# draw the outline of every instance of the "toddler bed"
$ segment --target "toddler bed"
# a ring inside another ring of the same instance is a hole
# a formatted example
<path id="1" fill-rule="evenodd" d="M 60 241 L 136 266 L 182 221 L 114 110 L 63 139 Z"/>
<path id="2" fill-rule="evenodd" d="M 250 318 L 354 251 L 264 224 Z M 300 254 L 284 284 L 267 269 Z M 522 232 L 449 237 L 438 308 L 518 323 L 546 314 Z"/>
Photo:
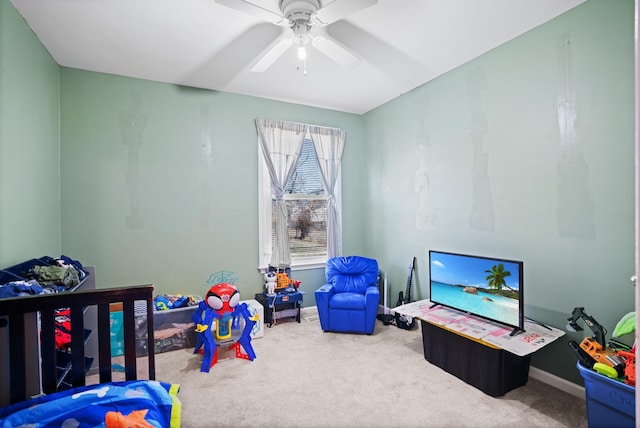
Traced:
<path id="1" fill-rule="evenodd" d="M 9 404 L 0 409 L 0 427 L 28 426 L 33 427 L 120 427 L 124 426 L 177 427 L 180 423 L 180 403 L 177 398 L 178 386 L 155 381 L 155 357 L 152 346 L 142 361 L 146 361 L 146 380 L 139 380 L 136 353 L 136 323 L 135 302 L 144 300 L 147 332 L 147 337 L 153 338 L 153 286 L 140 286 L 83 291 L 0 299 L 0 327 L 9 338 L 8 360 L 0 368 L 9 372 L 10 385 Z M 124 347 L 124 381 L 114 383 L 111 352 L 110 304 L 122 304 Z M 25 362 L 34 355 L 27 355 L 29 347 L 25 345 L 30 332 L 24 319 L 35 314 L 39 321 L 39 344 L 41 359 L 39 380 L 40 394 L 33 396 L 28 392 L 28 383 L 33 380 L 33 373 L 28 373 Z M 99 384 L 86 385 L 88 367 L 85 352 L 86 331 L 85 324 L 89 306 L 94 308 L 96 330 L 90 334 L 97 334 Z M 59 362 L 60 354 L 56 348 L 55 313 L 60 308 L 68 308 L 70 313 L 71 335 L 68 361 Z M 61 370 L 65 371 L 68 384 L 60 383 Z"/>

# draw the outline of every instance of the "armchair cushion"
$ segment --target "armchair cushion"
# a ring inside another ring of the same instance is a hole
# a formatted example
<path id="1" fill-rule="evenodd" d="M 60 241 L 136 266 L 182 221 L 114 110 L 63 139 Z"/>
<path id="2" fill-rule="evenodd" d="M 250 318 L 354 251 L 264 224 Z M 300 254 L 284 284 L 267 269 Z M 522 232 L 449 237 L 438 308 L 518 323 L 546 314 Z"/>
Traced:
<path id="1" fill-rule="evenodd" d="M 335 294 L 334 298 L 330 302 L 330 308 L 337 309 L 352 309 L 363 310 L 365 307 L 365 299 L 364 294 L 344 292 Z"/>
<path id="2" fill-rule="evenodd" d="M 333 285 L 336 293 L 350 292 L 364 294 L 369 285 L 376 284 L 378 275 L 378 266 L 376 260 L 366 258 L 357 256 L 350 256 L 346 257 L 337 257 L 328 260 L 325 273 L 327 282 Z"/>

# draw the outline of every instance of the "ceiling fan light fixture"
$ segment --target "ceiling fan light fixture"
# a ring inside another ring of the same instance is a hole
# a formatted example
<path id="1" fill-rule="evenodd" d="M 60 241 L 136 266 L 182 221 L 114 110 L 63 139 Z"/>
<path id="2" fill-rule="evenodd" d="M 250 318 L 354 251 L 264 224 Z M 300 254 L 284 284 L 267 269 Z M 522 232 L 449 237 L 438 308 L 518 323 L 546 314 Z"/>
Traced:
<path id="1" fill-rule="evenodd" d="M 297 51 L 297 55 L 299 60 L 303 61 L 305 60 L 307 56 L 307 52 L 305 46 L 299 46 Z"/>
<path id="2" fill-rule="evenodd" d="M 301 46 L 305 45 L 309 42 L 310 38 L 309 32 L 310 28 L 308 21 L 302 20 L 297 20 L 293 22 L 292 29 L 294 33 L 293 39 L 295 43 Z"/>
<path id="3" fill-rule="evenodd" d="M 351 14 L 375 5 L 379 0 L 279 0 L 278 4 L 282 14 L 275 13 L 265 7 L 254 4 L 257 0 L 214 0 L 218 3 L 235 9 L 253 14 L 281 26 L 285 27 L 293 33 L 287 37 L 284 33 L 267 49 L 250 69 L 253 72 L 264 72 L 293 45 L 297 45 L 297 53 L 299 59 L 303 64 L 306 75 L 306 67 L 307 47 L 311 46 L 335 62 L 347 68 L 355 68 L 360 62 L 360 58 L 325 33 L 322 28 L 342 19 Z M 262 4 L 266 0 L 259 0 Z"/>

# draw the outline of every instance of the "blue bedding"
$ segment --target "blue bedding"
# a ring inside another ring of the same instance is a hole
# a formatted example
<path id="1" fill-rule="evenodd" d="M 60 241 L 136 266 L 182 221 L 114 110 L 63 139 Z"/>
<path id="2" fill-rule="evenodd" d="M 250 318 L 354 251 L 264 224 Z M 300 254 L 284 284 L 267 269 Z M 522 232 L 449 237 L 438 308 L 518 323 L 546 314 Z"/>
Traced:
<path id="1" fill-rule="evenodd" d="M 14 404 L 0 409 L 0 427 L 59 428 L 75 427 L 73 428 L 98 427 L 112 428 L 121 427 L 141 427 L 176 428 L 180 426 L 181 403 L 177 397 L 179 386 L 156 381 L 140 380 L 115 382 L 79 387 Z"/>

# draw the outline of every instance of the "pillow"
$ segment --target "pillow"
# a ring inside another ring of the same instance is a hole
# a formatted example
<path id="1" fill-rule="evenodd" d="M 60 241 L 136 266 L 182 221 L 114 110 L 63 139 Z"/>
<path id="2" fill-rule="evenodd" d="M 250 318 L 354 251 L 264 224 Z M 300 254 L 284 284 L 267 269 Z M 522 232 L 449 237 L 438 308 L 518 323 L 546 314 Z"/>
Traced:
<path id="1" fill-rule="evenodd" d="M 108 422 L 116 425 L 137 422 L 141 427 L 145 423 L 150 426 L 159 427 L 179 427 L 181 406 L 177 396 L 179 386 L 156 381 L 135 380 L 122 382 L 113 382 L 74 388 L 14 404 L 0 409 L 0 426 L 59 426 L 104 426 Z"/>

